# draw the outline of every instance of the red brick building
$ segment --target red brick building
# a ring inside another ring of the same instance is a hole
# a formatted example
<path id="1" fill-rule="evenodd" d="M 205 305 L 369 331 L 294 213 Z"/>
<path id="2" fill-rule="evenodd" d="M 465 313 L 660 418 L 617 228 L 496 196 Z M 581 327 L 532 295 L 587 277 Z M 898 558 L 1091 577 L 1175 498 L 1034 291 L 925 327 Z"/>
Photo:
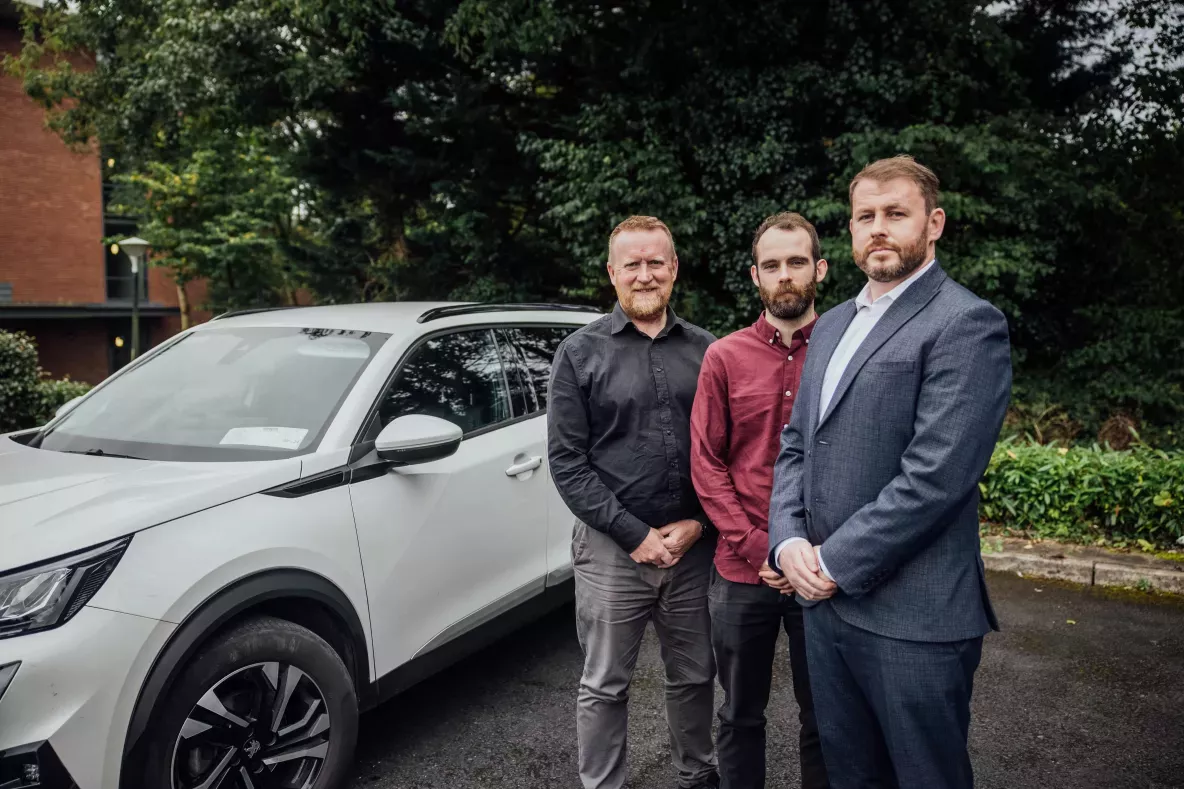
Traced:
<path id="1" fill-rule="evenodd" d="M 104 237 L 135 235 L 136 227 L 133 219 L 108 214 L 106 207 L 109 188 L 102 175 L 107 168 L 96 149 L 83 153 L 72 152 L 45 124 L 45 112 L 25 95 L 19 80 L 0 72 L 0 330 L 23 330 L 36 339 L 42 366 L 53 376 L 98 383 L 130 360 L 133 282 L 128 257 L 103 244 Z M 141 350 L 145 350 L 175 334 L 181 326 L 177 288 L 164 270 L 152 268 L 140 275 Z M 0 56 L 20 50 L 19 10 L 10 0 L 0 0 Z"/>

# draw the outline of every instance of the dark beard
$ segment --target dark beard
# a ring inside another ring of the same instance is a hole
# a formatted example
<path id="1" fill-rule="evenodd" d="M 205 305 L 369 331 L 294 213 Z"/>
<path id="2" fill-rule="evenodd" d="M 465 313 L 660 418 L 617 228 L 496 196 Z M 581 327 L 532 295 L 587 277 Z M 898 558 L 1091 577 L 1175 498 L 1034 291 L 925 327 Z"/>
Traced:
<path id="1" fill-rule="evenodd" d="M 923 232 L 911 243 L 903 247 L 895 246 L 891 247 L 898 253 L 898 263 L 890 266 L 873 269 L 869 268 L 868 259 L 869 255 L 866 249 L 854 251 L 855 261 L 858 267 L 871 279 L 878 282 L 890 282 L 903 279 L 917 270 L 928 260 L 928 242 L 927 235 Z"/>
<path id="2" fill-rule="evenodd" d="M 769 314 L 776 318 L 784 320 L 794 320 L 802 316 L 812 305 L 816 296 L 816 283 L 812 277 L 810 281 L 804 288 L 799 289 L 791 284 L 787 284 L 775 292 L 759 287 L 759 293 L 762 301 Z"/>

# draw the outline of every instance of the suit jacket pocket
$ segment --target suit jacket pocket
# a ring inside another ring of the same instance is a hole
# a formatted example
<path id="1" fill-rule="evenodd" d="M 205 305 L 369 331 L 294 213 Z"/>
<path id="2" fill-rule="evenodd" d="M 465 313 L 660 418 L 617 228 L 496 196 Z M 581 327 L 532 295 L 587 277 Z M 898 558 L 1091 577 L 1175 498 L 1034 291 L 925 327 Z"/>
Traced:
<path id="1" fill-rule="evenodd" d="M 913 361 L 868 361 L 862 369 L 862 372 L 884 375 L 899 374 L 911 374 L 915 366 Z"/>

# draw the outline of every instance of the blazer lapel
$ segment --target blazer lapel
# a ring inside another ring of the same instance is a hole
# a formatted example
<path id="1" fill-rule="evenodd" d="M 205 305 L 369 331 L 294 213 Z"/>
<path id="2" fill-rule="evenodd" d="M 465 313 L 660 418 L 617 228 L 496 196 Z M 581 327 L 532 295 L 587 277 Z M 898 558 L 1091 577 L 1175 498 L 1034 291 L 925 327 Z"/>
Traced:
<path id="1" fill-rule="evenodd" d="M 861 368 L 874 353 L 934 297 L 947 276 L 938 263 L 934 263 L 933 268 L 910 286 L 901 297 L 888 308 L 856 351 L 841 377 L 825 414 L 821 414 L 816 429 L 820 428 L 835 410 Z"/>
<path id="2" fill-rule="evenodd" d="M 833 308 L 837 316 L 833 329 L 823 336 L 816 332 L 810 337 L 813 341 L 809 354 L 817 354 L 821 361 L 816 369 L 818 373 L 810 377 L 808 390 L 798 393 L 809 398 L 807 402 L 812 404 L 814 417 L 806 428 L 811 431 L 806 437 L 808 441 L 812 436 L 812 432 L 819 421 L 818 407 L 822 384 L 825 372 L 836 349 L 847 329 L 858 312 L 854 300 L 849 300 Z"/>

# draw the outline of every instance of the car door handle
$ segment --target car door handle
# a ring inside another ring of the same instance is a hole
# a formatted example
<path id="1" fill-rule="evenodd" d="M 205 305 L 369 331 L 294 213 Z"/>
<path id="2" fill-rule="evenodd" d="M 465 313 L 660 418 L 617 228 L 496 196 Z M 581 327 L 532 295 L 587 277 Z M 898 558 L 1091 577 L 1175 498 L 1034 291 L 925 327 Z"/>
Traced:
<path id="1" fill-rule="evenodd" d="M 506 475 L 512 477 L 537 469 L 542 465 L 542 456 L 535 456 L 525 461 L 511 466 L 505 470 Z"/>

